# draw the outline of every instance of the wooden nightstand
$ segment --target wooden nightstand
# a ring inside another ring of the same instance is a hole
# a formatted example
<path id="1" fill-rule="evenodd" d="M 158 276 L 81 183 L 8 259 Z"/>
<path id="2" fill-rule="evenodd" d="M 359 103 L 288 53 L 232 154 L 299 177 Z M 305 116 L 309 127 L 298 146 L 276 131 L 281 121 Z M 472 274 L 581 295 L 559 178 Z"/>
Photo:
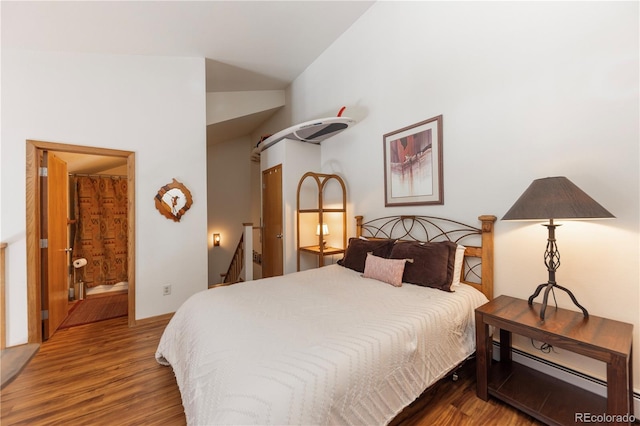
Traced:
<path id="1" fill-rule="evenodd" d="M 599 416 L 604 414 L 622 416 L 608 419 L 607 424 L 630 424 L 624 420 L 633 415 L 632 352 L 632 325 L 595 316 L 584 317 L 582 313 L 553 307 L 547 309 L 544 322 L 539 318 L 540 304 L 535 303 L 531 307 L 526 301 L 503 295 L 476 309 L 477 377 L 477 396 L 485 401 L 491 395 L 550 425 L 576 424 L 576 414 Z M 607 363 L 607 399 L 511 361 L 511 333 L 515 333 Z M 489 325 L 500 329 L 500 362 L 492 362 L 492 338 L 489 332 Z"/>
<path id="2" fill-rule="evenodd" d="M 317 246 L 312 246 L 300 247 L 298 251 L 303 252 L 312 253 L 318 257 L 318 266 L 320 267 L 324 266 L 324 256 L 334 255 L 338 254 L 342 254 L 346 251 L 343 249 L 326 246 L 328 247 L 323 247 L 322 253 L 319 245 L 315 245 Z"/>

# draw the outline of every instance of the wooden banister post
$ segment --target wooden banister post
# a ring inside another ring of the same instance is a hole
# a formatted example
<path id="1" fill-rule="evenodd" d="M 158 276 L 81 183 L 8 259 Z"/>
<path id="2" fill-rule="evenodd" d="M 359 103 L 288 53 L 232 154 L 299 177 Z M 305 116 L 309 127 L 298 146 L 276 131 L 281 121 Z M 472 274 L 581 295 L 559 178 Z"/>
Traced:
<path id="1" fill-rule="evenodd" d="M 249 281 L 253 280 L 253 223 L 243 223 L 244 231 L 244 272 L 244 280 Z"/>

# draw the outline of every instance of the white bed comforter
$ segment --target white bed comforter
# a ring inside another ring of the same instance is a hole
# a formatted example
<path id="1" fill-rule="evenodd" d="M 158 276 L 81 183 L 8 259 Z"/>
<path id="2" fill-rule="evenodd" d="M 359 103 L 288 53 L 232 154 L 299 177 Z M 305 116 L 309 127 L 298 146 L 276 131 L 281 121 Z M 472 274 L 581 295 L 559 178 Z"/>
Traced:
<path id="1" fill-rule="evenodd" d="M 179 386 L 188 425 L 251 424 L 293 424 L 316 425 L 357 424 L 364 425 L 385 424 L 427 388 L 472 353 L 475 347 L 474 309 L 488 301 L 483 294 L 464 284 L 453 293 L 406 284 L 399 288 L 361 276 L 358 272 L 337 265 L 212 289 L 195 294 L 180 307 L 165 330 L 156 353 L 158 363 L 172 366 Z"/>

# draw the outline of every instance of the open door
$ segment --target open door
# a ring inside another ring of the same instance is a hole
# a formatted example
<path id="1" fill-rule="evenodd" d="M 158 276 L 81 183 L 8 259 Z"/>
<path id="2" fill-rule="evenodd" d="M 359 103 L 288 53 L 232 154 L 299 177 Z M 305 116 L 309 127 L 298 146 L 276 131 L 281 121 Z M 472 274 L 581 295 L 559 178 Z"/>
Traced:
<path id="1" fill-rule="evenodd" d="M 283 218 L 282 185 L 282 166 L 278 165 L 269 169 L 263 171 L 262 177 L 263 187 L 263 235 L 262 272 L 263 278 L 274 276 L 278 276 L 283 274 Z"/>
<path id="2" fill-rule="evenodd" d="M 68 181 L 67 164 L 55 155 L 45 151 L 42 160 L 42 169 L 47 171 L 41 174 L 42 239 L 47 242 L 42 244 L 42 299 L 43 339 L 49 339 L 68 315 L 68 254 L 71 250 L 68 246 Z"/>
<path id="3" fill-rule="evenodd" d="M 43 191 L 45 191 L 45 182 L 40 175 L 41 160 L 45 152 L 60 152 L 126 158 L 128 180 L 127 237 L 127 256 L 129 289 L 128 304 L 128 320 L 130 328 L 136 325 L 135 302 L 135 234 L 135 153 L 130 151 L 66 144 L 33 140 L 26 140 L 26 231 L 27 259 L 27 298 L 28 320 L 28 343 L 41 343 L 43 339 L 43 332 L 42 309 L 49 309 L 49 301 L 44 305 L 42 299 L 43 289 L 48 281 L 43 278 L 43 270 L 47 269 L 45 260 L 49 250 L 41 249 L 41 242 L 45 237 L 42 229 L 45 225 L 43 218 L 48 216 L 42 211 L 45 206 L 43 202 Z M 66 292 L 64 298 L 69 297 Z M 48 322 L 47 327 L 51 328 Z"/>

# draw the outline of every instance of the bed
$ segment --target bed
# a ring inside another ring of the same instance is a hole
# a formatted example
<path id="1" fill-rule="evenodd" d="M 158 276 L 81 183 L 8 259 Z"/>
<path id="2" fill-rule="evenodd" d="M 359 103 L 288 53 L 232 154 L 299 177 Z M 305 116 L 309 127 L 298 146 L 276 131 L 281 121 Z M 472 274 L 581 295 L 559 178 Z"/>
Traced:
<path id="1" fill-rule="evenodd" d="M 454 221 L 424 216 L 393 216 L 365 222 L 357 216 L 357 236 L 352 238 L 341 263 L 301 272 L 206 290 L 191 297 L 179 308 L 162 335 L 156 354 L 158 363 L 172 367 L 180 390 L 187 421 L 189 425 L 236 424 L 303 424 L 307 425 L 350 424 L 367 425 L 386 424 L 430 386 L 446 375 L 475 351 L 474 309 L 492 299 L 493 225 L 495 216 L 480 216 L 480 228 Z M 419 253 L 408 259 L 405 253 L 426 248 L 451 255 L 446 267 L 450 288 L 409 284 L 408 266 L 402 271 L 400 284 L 387 282 L 376 274 L 373 264 L 386 265 L 404 263 L 422 274 Z M 360 271 L 351 267 L 364 256 L 365 270 Z M 380 257 L 378 248 L 386 244 L 390 251 Z"/>

